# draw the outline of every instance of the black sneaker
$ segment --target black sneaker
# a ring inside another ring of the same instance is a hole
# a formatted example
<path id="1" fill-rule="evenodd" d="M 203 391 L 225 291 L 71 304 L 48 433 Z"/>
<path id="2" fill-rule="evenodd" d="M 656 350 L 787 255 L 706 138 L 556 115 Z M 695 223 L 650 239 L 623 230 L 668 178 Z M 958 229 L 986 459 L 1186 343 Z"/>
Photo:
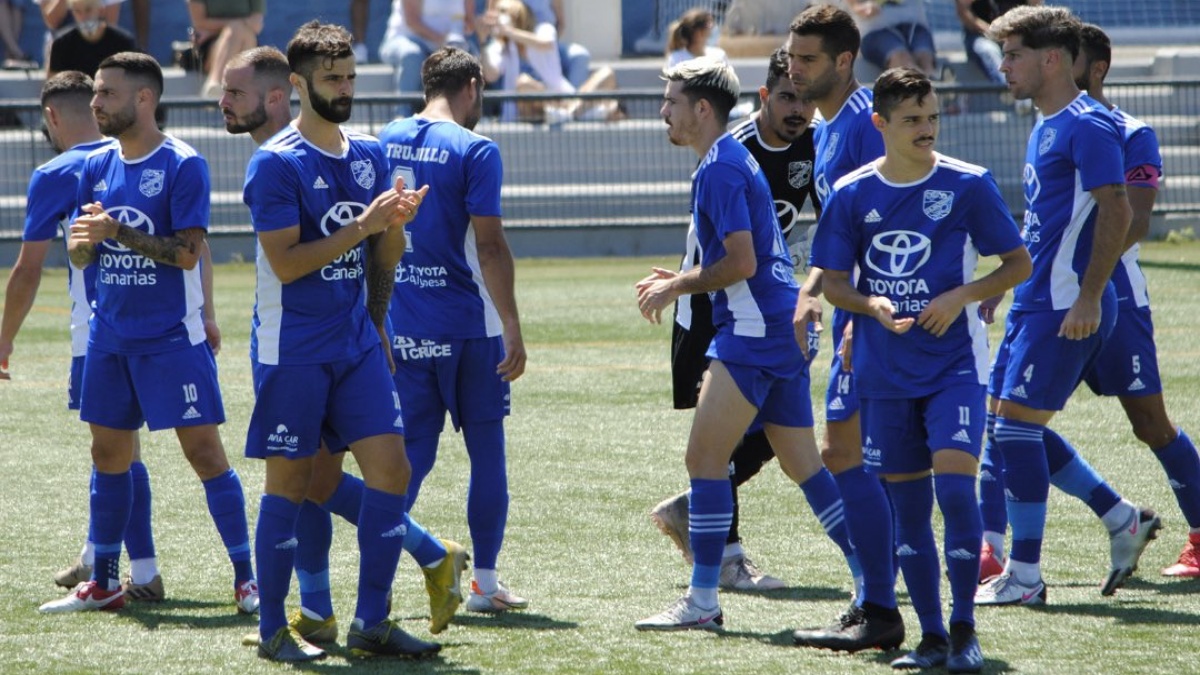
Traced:
<path id="1" fill-rule="evenodd" d="M 361 620 L 355 618 L 348 632 L 346 645 L 353 655 L 361 657 L 388 656 L 401 656 L 415 658 L 421 658 L 435 655 L 441 650 L 441 644 L 422 641 L 410 635 L 400 628 L 394 620 L 387 619 L 368 630 L 363 627 Z"/>
<path id="2" fill-rule="evenodd" d="M 863 603 L 862 607 L 853 607 L 839 618 L 837 623 L 825 629 L 807 630 L 798 630 L 793 633 L 796 645 L 817 647 L 837 651 L 854 652 L 869 648 L 889 650 L 898 648 L 904 642 L 904 627 L 902 618 L 897 608 L 886 608 L 870 603 Z"/>
<path id="3" fill-rule="evenodd" d="M 973 624 L 962 622 L 955 622 L 950 625 L 950 651 L 946 663 L 948 673 L 980 673 L 983 668 L 984 660 Z"/>
<path id="4" fill-rule="evenodd" d="M 302 662 L 318 660 L 326 658 L 326 652 L 308 642 L 292 627 L 285 625 L 279 629 L 267 642 L 258 644 L 257 653 L 260 658 L 281 662 Z"/>
<path id="5" fill-rule="evenodd" d="M 890 665 L 894 669 L 927 669 L 941 666 L 946 663 L 949 650 L 949 644 L 946 637 L 936 634 L 924 633 L 921 640 L 916 649 L 903 656 L 892 661 Z"/>

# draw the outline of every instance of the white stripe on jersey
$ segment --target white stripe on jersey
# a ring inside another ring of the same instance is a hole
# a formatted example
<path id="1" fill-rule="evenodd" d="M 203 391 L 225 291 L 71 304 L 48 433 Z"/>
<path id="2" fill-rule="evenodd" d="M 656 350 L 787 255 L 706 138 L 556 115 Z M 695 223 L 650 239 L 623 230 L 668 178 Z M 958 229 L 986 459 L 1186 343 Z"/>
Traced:
<path id="1" fill-rule="evenodd" d="M 255 311 L 259 323 L 254 329 L 255 337 L 257 341 L 257 361 L 262 364 L 279 365 L 281 326 L 283 316 L 282 297 L 282 284 L 271 267 L 261 243 L 257 243 L 256 248 L 257 289 Z"/>
<path id="2" fill-rule="evenodd" d="M 726 295 L 728 309 L 733 318 L 733 334 L 742 337 L 766 337 L 766 327 L 764 318 L 745 279 L 723 289 Z"/>
<path id="3" fill-rule="evenodd" d="M 875 173 L 875 162 L 870 162 L 861 166 L 838 179 L 833 185 L 833 189 L 835 190 L 847 184 L 867 177 Z M 879 179 L 883 180 L 882 174 Z"/>
<path id="4" fill-rule="evenodd" d="M 71 300 L 70 321 L 70 329 L 73 357 L 86 356 L 90 327 L 89 321 L 92 311 L 87 295 L 84 271 L 77 268 L 73 265 L 68 265 L 69 273 L 68 286 Z"/>
<path id="5" fill-rule="evenodd" d="M 968 334 L 970 336 L 975 369 L 979 384 L 986 385 L 990 368 L 990 352 L 988 343 L 987 326 L 980 317 L 978 313 L 980 302 L 976 301 L 967 304 L 963 309 L 966 318 Z M 966 236 L 964 243 L 962 258 L 962 284 L 964 285 L 973 281 L 978 261 L 978 251 L 970 237 Z"/>
<path id="6" fill-rule="evenodd" d="M 204 328 L 204 319 L 202 315 L 202 310 L 204 303 L 201 269 L 202 261 L 190 270 L 183 270 L 183 287 L 186 310 L 184 317 L 184 325 L 188 331 L 190 344 L 194 346 L 204 342 L 207 338 Z"/>
<path id="7" fill-rule="evenodd" d="M 694 217 L 689 224 L 686 236 L 685 253 L 680 269 L 680 273 L 686 273 L 697 265 L 692 261 L 698 261 L 702 265 L 702 251 L 699 246 Z M 686 330 L 690 330 L 693 318 L 691 296 L 679 298 L 676 303 L 676 323 Z"/>
<path id="8" fill-rule="evenodd" d="M 860 87 L 846 100 L 833 117 L 826 121 L 830 125 L 844 112 L 848 110 L 850 115 L 855 115 L 860 113 L 864 110 L 872 110 L 873 106 L 871 90 L 865 87 Z"/>
<path id="9" fill-rule="evenodd" d="M 1073 268 L 1072 263 L 1075 257 L 1079 238 L 1090 215 L 1096 208 L 1096 204 L 1090 192 L 1083 190 L 1081 173 L 1076 168 L 1075 173 L 1074 193 L 1071 218 L 1064 230 L 1057 250 L 1052 263 L 1050 280 L 1051 307 L 1056 310 L 1069 309 L 1078 297 L 1080 289 L 1079 276 Z"/>
<path id="10" fill-rule="evenodd" d="M 485 328 L 488 337 L 494 337 L 502 334 L 502 324 L 496 308 L 487 290 L 479 261 L 475 231 L 472 222 L 466 229 L 464 240 L 464 254 L 465 260 L 472 273 L 472 279 L 478 290 L 478 294 L 482 302 Z"/>
<path id="11" fill-rule="evenodd" d="M 984 167 L 970 163 L 951 157 L 944 156 L 939 153 L 935 153 L 935 159 L 938 166 L 952 170 L 977 176 L 983 176 L 988 170 Z"/>
<path id="12" fill-rule="evenodd" d="M 1149 307 L 1148 282 L 1139 264 L 1140 244 L 1135 244 L 1123 254 L 1117 264 L 1123 267 L 1130 284 L 1132 297 L 1136 307 Z"/>

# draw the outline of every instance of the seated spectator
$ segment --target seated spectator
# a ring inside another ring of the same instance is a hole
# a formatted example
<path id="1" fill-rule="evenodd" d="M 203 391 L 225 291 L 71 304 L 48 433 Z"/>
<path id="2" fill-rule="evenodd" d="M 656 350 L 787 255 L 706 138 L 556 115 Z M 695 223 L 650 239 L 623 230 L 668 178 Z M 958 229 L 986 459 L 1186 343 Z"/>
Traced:
<path id="1" fill-rule="evenodd" d="M 39 7 L 43 21 L 47 28 L 44 41 L 44 47 L 45 61 L 49 61 L 49 50 L 55 34 L 75 23 L 68 7 L 68 0 L 33 0 Z M 103 10 L 101 17 L 108 26 L 116 26 L 118 22 L 121 6 L 124 0 L 102 0 Z"/>
<path id="2" fill-rule="evenodd" d="M 392 0 L 392 8 L 384 41 L 379 50 L 380 60 L 395 67 L 395 88 L 398 93 L 422 93 L 421 66 L 426 58 L 442 46 L 455 46 L 474 53 L 478 51 L 467 43 L 466 35 L 474 32 L 475 0 Z M 412 112 L 411 104 L 402 104 L 398 109 L 399 116 L 409 116 Z"/>
<path id="3" fill-rule="evenodd" d="M 536 23 L 533 14 L 521 0 L 499 0 L 484 18 L 484 26 L 491 31 L 492 39 L 484 50 L 483 69 L 486 81 L 500 83 L 503 90 L 520 92 L 545 92 L 569 94 L 616 89 L 615 73 L 607 66 L 592 73 L 578 89 L 564 77 L 555 26 L 547 22 Z M 527 101 L 515 106 L 509 101 L 502 108 L 501 118 L 505 120 L 545 121 L 556 124 L 572 120 L 613 120 L 623 118 L 624 114 L 615 100 L 573 99 L 558 101 Z"/>
<path id="4" fill-rule="evenodd" d="M 35 68 L 37 64 L 28 57 L 19 44 L 19 40 L 24 18 L 24 10 L 28 4 L 29 0 L 0 0 L 0 41 L 5 51 L 5 57 L 2 64 L 4 69 L 24 69 Z"/>
<path id="5" fill-rule="evenodd" d="M 1014 7 L 1025 5 L 1041 5 L 1043 0 L 956 0 L 956 13 L 963 27 L 963 42 L 968 61 L 975 65 L 992 83 L 1002 86 L 1006 85 L 1006 79 L 999 69 L 1003 57 L 999 44 L 987 36 L 993 21 Z"/>
<path id="6" fill-rule="evenodd" d="M 74 25 L 61 30 L 52 41 L 47 66 L 47 78 L 64 71 L 79 71 L 94 77 L 100 63 L 106 58 L 114 54 L 137 49 L 134 38 L 120 27 L 109 25 L 103 17 L 104 7 L 102 0 L 68 0 L 69 9 L 74 19 Z"/>
<path id="7" fill-rule="evenodd" d="M 353 50 L 357 64 L 365 64 L 369 62 L 369 52 L 366 41 L 370 12 L 370 0 L 350 0 L 350 8 L 351 28 L 353 39 Z"/>
<path id="8" fill-rule="evenodd" d="M 726 54 L 722 49 L 708 44 L 715 25 L 714 15 L 706 9 L 694 8 L 686 11 L 669 26 L 666 50 L 667 67 L 672 67 L 683 61 L 704 56 L 727 62 Z"/>
<path id="9" fill-rule="evenodd" d="M 581 88 L 590 75 L 590 51 L 580 43 L 566 42 L 562 39 L 565 33 L 565 21 L 562 0 L 529 0 L 525 3 L 532 14 L 536 25 L 548 23 L 554 26 L 559 37 L 558 46 L 564 75 L 571 84 L 577 88 Z M 499 0 L 489 0 L 488 11 L 494 11 Z"/>
<path id="10" fill-rule="evenodd" d="M 862 37 L 860 52 L 867 62 L 883 70 L 898 67 L 917 68 L 932 78 L 934 73 L 935 47 L 922 0 L 843 0 L 854 18 Z"/>
<path id="11" fill-rule="evenodd" d="M 222 79 L 226 63 L 235 55 L 257 46 L 258 36 L 263 27 L 265 0 L 187 0 L 193 26 L 193 43 L 200 55 L 203 70 L 206 74 L 206 79 L 200 91 L 203 97 L 215 100 L 223 94 Z"/>

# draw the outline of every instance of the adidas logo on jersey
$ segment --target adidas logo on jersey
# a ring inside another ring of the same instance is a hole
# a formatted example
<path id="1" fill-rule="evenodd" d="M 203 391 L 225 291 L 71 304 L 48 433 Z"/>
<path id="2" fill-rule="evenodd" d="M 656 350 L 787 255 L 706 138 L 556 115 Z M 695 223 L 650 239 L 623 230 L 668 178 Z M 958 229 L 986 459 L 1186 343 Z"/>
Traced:
<path id="1" fill-rule="evenodd" d="M 190 420 L 200 418 L 201 414 L 198 412 L 194 406 L 189 406 L 189 407 L 182 416 L 182 419 L 186 420 Z"/>
<path id="2" fill-rule="evenodd" d="M 103 192 L 109 190 L 107 185 L 106 180 L 102 179 L 94 185 L 93 190 L 95 192 Z"/>
<path id="3" fill-rule="evenodd" d="M 313 189 L 328 189 L 329 185 L 324 181 L 323 177 L 318 176 L 312 185 Z"/>
<path id="4" fill-rule="evenodd" d="M 866 216 L 863 221 L 868 224 L 880 222 L 882 219 L 880 215 L 877 210 L 873 208 Z"/>
<path id="5" fill-rule="evenodd" d="M 896 549 L 896 556 L 914 556 L 918 554 L 918 552 L 907 544 L 904 544 Z"/>
<path id="6" fill-rule="evenodd" d="M 976 557 L 974 553 L 962 548 L 952 550 L 947 553 L 947 557 L 959 560 L 971 560 Z"/>
<path id="7" fill-rule="evenodd" d="M 404 537 L 407 533 L 407 526 L 403 523 L 401 523 L 390 530 L 383 533 L 380 537 L 387 538 Z"/>
<path id="8" fill-rule="evenodd" d="M 295 536 L 285 541 L 276 544 L 275 549 L 280 550 L 296 549 L 298 546 L 298 540 Z"/>
<path id="9" fill-rule="evenodd" d="M 1028 398 L 1027 394 L 1024 388 L 1023 384 L 1021 384 L 1011 390 L 1011 395 L 1015 397 L 1024 398 Z"/>
<path id="10" fill-rule="evenodd" d="M 961 429 L 952 436 L 952 440 L 963 443 L 971 443 L 971 439 L 969 434 L 966 429 Z"/>
<path id="11" fill-rule="evenodd" d="M 395 419 L 393 423 L 393 428 L 403 428 L 403 422 L 402 415 L 398 415 Z"/>
<path id="12" fill-rule="evenodd" d="M 1138 391 L 1142 390 L 1146 388 L 1145 384 L 1139 378 L 1135 378 L 1135 380 L 1128 386 L 1127 390 L 1132 392 L 1133 391 Z"/>
<path id="13" fill-rule="evenodd" d="M 995 476 L 987 469 L 982 469 L 979 474 L 979 478 L 980 482 L 991 482 L 996 480 Z"/>
<path id="14" fill-rule="evenodd" d="M 845 409 L 845 406 L 840 397 L 835 397 L 829 404 L 829 409 L 837 411 Z"/>

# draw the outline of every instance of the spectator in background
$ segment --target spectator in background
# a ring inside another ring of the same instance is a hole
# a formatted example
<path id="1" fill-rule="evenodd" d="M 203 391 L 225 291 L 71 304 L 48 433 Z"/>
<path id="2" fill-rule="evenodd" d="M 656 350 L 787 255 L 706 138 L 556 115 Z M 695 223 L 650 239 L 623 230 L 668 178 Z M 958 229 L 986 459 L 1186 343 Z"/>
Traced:
<path id="1" fill-rule="evenodd" d="M 483 25 L 491 34 L 493 38 L 484 51 L 486 56 L 482 61 L 484 76 L 489 83 L 499 82 L 501 90 L 523 92 L 548 92 L 568 94 L 616 89 L 616 74 L 607 66 L 592 73 L 578 89 L 564 77 L 555 26 L 547 22 L 537 23 L 528 6 L 520 0 L 499 0 L 484 18 Z M 507 120 L 545 121 L 553 125 L 572 120 L 615 120 L 624 116 L 616 100 L 570 99 L 561 101 L 506 102 L 502 106 L 501 118 Z"/>
<path id="2" fill-rule="evenodd" d="M 68 0 L 33 0 L 34 4 L 38 4 L 44 23 L 47 28 L 44 41 L 45 61 L 49 61 L 49 49 L 56 33 L 68 26 L 74 21 L 69 11 Z M 120 6 L 125 0 L 102 0 L 103 9 L 102 18 L 107 25 L 113 26 L 117 25 L 120 12 Z"/>
<path id="3" fill-rule="evenodd" d="M 935 61 L 935 47 L 922 0 L 842 0 L 854 18 L 862 36 L 861 53 L 866 61 L 881 69 L 900 67 L 917 68 L 932 78 Z"/>
<path id="4" fill-rule="evenodd" d="M 366 43 L 370 12 L 370 0 L 350 0 L 350 17 L 353 40 L 353 50 L 355 58 L 357 64 L 364 64 L 369 62 L 369 51 Z"/>
<path id="5" fill-rule="evenodd" d="M 667 67 L 671 68 L 681 62 L 695 58 L 705 56 L 725 62 L 729 62 L 723 49 L 708 44 L 715 25 L 713 13 L 701 8 L 694 8 L 686 11 L 669 26 L 666 50 Z"/>
<path id="6" fill-rule="evenodd" d="M 564 75 L 571 84 L 577 88 L 581 88 L 590 76 L 590 52 L 582 44 L 563 41 L 566 25 L 562 0 L 529 0 L 526 5 L 533 16 L 536 25 L 551 24 L 556 30 L 559 37 L 558 43 L 559 55 Z M 488 7 L 489 11 L 494 11 L 499 0 L 489 0 Z"/>
<path id="7" fill-rule="evenodd" d="M 235 55 L 257 46 L 258 34 L 262 31 L 265 7 L 265 0 L 187 0 L 193 26 L 193 42 L 201 58 L 203 71 L 207 77 L 201 89 L 202 97 L 215 100 L 223 94 L 222 77 L 226 63 Z"/>
<path id="8" fill-rule="evenodd" d="M 398 93 L 418 94 L 422 92 L 421 67 L 425 59 L 442 46 L 453 46 L 474 51 L 468 43 L 465 36 L 475 31 L 475 0 L 392 0 L 392 8 L 384 41 L 379 48 L 380 60 L 395 67 L 395 88 Z M 409 116 L 412 112 L 412 105 L 405 103 L 398 107 L 397 116 Z"/>
<path id="9" fill-rule="evenodd" d="M 137 50 L 134 38 L 120 27 L 108 24 L 104 19 L 105 9 L 102 0 L 67 0 L 75 24 L 58 32 L 51 45 L 47 65 L 47 79 L 58 73 L 72 70 L 94 75 L 102 61 L 108 57 L 121 52 Z"/>
<path id="10" fill-rule="evenodd" d="M 1011 9 L 1023 5 L 1043 5 L 1042 0 L 956 0 L 956 13 L 963 27 L 963 41 L 968 61 L 976 66 L 992 82 L 1001 86 L 1006 86 L 1006 79 L 1000 71 L 1000 67 L 1003 56 L 999 44 L 987 36 L 991 23 Z"/>
<path id="11" fill-rule="evenodd" d="M 37 66 L 25 53 L 19 45 L 19 39 L 22 26 L 24 9 L 28 6 L 29 0 L 0 0 L 0 40 L 3 44 L 6 57 L 2 63 L 4 69 L 25 69 Z"/>

